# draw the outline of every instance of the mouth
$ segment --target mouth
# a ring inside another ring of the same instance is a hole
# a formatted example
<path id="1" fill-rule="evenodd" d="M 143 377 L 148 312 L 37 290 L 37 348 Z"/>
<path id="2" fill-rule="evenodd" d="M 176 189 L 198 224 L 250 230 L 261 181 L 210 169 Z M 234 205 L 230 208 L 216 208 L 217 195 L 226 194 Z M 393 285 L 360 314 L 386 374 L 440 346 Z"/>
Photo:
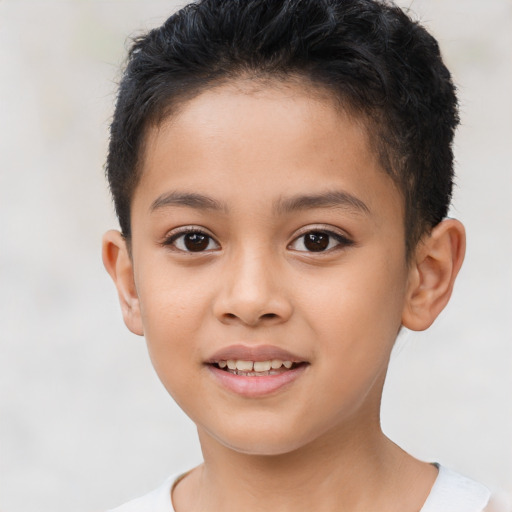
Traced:
<path id="1" fill-rule="evenodd" d="M 269 396 L 273 396 L 282 390 L 287 389 L 304 374 L 310 362 L 299 356 L 281 348 L 268 345 L 250 346 L 242 344 L 225 347 L 214 354 L 205 363 L 215 381 L 228 391 L 247 398 L 255 398 Z"/>
<path id="2" fill-rule="evenodd" d="M 227 360 L 220 360 L 211 364 L 215 367 L 231 374 L 246 377 L 260 377 L 280 375 L 286 372 L 307 364 L 306 362 L 295 362 L 288 360 L 275 359 L 262 361 L 255 361 L 236 359 L 229 359 Z"/>

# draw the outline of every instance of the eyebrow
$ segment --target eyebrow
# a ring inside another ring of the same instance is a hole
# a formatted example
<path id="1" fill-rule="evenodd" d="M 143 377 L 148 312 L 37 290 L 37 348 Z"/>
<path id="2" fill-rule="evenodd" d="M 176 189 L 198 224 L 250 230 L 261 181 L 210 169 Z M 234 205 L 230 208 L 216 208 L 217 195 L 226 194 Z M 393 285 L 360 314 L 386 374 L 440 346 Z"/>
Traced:
<path id="1" fill-rule="evenodd" d="M 175 192 L 171 192 L 160 195 L 151 205 L 149 210 L 152 212 L 165 207 L 174 206 L 182 206 L 202 210 L 225 211 L 226 209 L 225 205 L 214 199 L 204 195 L 195 193 Z"/>
<path id="2" fill-rule="evenodd" d="M 328 191 L 323 193 L 308 195 L 301 195 L 280 199 L 276 205 L 276 210 L 280 213 L 287 213 L 302 210 L 321 208 L 340 208 L 350 210 L 368 215 L 371 213 L 370 208 L 361 200 L 355 196 L 345 191 Z"/>
<path id="3" fill-rule="evenodd" d="M 274 206 L 275 213 L 289 213 L 297 211 L 321 208 L 340 208 L 357 212 L 363 213 L 367 215 L 371 213 L 369 207 L 361 200 L 355 196 L 345 191 L 329 191 L 318 194 L 302 195 L 293 196 L 279 199 Z M 202 194 L 173 191 L 160 196 L 150 205 L 150 211 L 153 212 L 162 208 L 176 206 L 187 207 L 200 210 L 219 211 L 227 211 L 228 209 L 225 204 Z"/>

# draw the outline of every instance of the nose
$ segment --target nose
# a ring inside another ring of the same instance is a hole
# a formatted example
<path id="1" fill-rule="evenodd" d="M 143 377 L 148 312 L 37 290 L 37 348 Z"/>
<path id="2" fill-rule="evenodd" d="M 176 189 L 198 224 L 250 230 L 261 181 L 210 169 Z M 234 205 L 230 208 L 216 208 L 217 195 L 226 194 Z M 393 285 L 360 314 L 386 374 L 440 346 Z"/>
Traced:
<path id="1" fill-rule="evenodd" d="M 226 262 L 226 268 L 222 271 L 220 290 L 214 303 L 214 314 L 224 324 L 241 324 L 252 327 L 263 325 L 268 326 L 285 322 L 290 318 L 293 309 L 292 304 L 283 284 L 283 276 L 272 257 L 264 255 L 260 252 L 248 250 Z"/>

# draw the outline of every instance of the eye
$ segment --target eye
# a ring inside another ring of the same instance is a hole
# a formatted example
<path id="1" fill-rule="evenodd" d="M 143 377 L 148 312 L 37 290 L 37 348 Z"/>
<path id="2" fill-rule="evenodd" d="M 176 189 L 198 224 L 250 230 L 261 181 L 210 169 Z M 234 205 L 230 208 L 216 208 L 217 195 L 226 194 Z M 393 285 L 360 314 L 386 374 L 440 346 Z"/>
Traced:
<path id="1" fill-rule="evenodd" d="M 289 246 L 292 250 L 303 252 L 326 252 L 339 247 L 344 247 L 353 245 L 353 241 L 349 239 L 345 236 L 331 231 L 323 230 L 310 230 L 296 238 Z"/>
<path id="2" fill-rule="evenodd" d="M 185 252 L 204 252 L 219 249 L 220 246 L 211 236 L 204 232 L 196 229 L 187 229 L 171 235 L 164 242 L 164 246 L 172 246 L 174 249 Z"/>

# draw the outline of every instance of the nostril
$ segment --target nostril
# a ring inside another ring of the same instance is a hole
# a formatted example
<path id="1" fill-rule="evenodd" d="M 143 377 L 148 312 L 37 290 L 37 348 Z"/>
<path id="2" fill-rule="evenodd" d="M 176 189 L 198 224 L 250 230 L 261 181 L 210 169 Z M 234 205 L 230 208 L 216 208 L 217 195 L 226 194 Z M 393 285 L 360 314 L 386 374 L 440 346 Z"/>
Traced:
<path id="1" fill-rule="evenodd" d="M 238 315 L 234 313 L 230 313 L 226 312 L 223 316 L 225 320 L 230 321 L 236 320 L 240 320 L 245 323 L 251 324 L 256 324 L 263 321 L 264 322 L 271 321 L 279 318 L 279 315 L 275 313 L 266 313 L 259 315 L 254 316 L 253 318 L 249 318 L 249 315 L 244 316 Z"/>

